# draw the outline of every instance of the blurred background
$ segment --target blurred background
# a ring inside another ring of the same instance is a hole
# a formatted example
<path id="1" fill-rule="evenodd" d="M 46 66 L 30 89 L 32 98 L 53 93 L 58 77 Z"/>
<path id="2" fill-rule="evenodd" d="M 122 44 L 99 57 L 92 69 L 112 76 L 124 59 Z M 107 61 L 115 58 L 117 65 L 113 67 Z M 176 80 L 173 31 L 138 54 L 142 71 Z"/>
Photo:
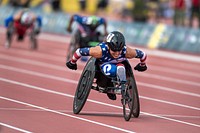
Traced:
<path id="1" fill-rule="evenodd" d="M 70 15 L 77 14 L 88 16 L 89 15 L 95 15 L 103 17 L 107 19 L 108 23 L 108 31 L 119 30 L 124 33 L 127 43 L 140 46 L 145 47 L 152 49 L 156 49 L 169 50 L 189 53 L 196 54 L 200 54 L 200 0 L 0 0 L 0 21 L 1 19 L 0 25 L 3 26 L 4 24 L 4 19 L 18 10 L 25 7 L 29 8 L 39 15 L 43 17 L 43 24 L 42 31 L 45 32 L 60 34 L 65 35 L 70 35 L 66 31 L 66 27 L 68 23 Z"/>

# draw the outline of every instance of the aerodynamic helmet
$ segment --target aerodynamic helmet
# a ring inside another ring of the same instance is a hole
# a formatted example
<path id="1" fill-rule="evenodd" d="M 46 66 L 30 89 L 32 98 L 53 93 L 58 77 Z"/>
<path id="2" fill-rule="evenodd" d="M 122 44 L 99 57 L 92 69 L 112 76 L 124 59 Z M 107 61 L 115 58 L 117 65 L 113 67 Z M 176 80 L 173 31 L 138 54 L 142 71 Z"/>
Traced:
<path id="1" fill-rule="evenodd" d="M 26 25 L 31 25 L 33 22 L 33 14 L 29 12 L 24 12 L 21 17 L 21 24 Z"/>
<path id="2" fill-rule="evenodd" d="M 109 33 L 106 38 L 106 42 L 111 50 L 114 51 L 121 51 L 125 45 L 125 40 L 124 36 L 121 32 L 117 31 L 112 31 L 114 32 Z"/>

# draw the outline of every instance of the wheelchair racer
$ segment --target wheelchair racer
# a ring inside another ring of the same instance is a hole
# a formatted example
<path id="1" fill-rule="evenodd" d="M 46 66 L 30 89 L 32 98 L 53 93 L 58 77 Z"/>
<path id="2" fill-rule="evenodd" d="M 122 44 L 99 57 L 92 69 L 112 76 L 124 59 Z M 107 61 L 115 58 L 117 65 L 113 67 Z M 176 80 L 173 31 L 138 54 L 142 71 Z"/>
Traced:
<path id="1" fill-rule="evenodd" d="M 126 81 L 126 73 L 125 66 L 121 63 L 124 61 L 128 59 L 135 58 L 139 58 L 141 62 L 137 64 L 134 68 L 134 69 L 142 72 L 143 71 L 147 70 L 146 61 L 147 57 L 146 53 L 138 49 L 132 49 L 125 44 L 125 40 L 124 36 L 121 32 L 117 31 L 113 31 L 107 35 L 106 40 L 98 45 L 94 47 L 86 48 L 78 48 L 74 54 L 71 60 L 70 60 L 65 64 L 68 68 L 73 70 L 77 70 L 77 60 L 82 56 L 91 56 L 95 58 L 99 61 L 100 68 L 103 73 L 108 76 L 113 77 L 118 77 L 122 84 L 124 83 L 125 85 Z M 116 94 L 107 93 L 108 97 L 112 100 L 116 100 Z"/>
<path id="2" fill-rule="evenodd" d="M 107 29 L 107 23 L 105 19 L 101 17 L 93 16 L 81 16 L 76 14 L 74 15 L 70 18 L 70 19 L 69 23 L 67 27 L 67 31 L 70 32 L 72 32 L 72 26 L 73 22 L 77 22 L 79 24 L 78 27 L 78 28 L 81 33 L 81 37 L 84 41 L 84 39 L 92 40 L 92 38 L 96 33 L 97 28 L 101 25 L 105 26 L 104 27 L 104 34 L 106 35 L 108 34 Z M 84 44 L 80 44 L 80 46 L 84 46 L 86 44 L 82 43 Z M 80 43 L 82 42 L 81 40 Z"/>
<path id="3" fill-rule="evenodd" d="M 71 33 L 72 31 L 72 24 L 75 22 L 79 23 L 78 24 L 77 30 L 75 32 L 74 36 L 75 36 L 73 40 L 73 37 L 70 43 L 71 43 L 69 48 L 68 50 L 68 59 L 72 57 L 69 56 L 72 56 L 74 52 L 77 48 L 87 47 L 89 46 L 89 42 L 99 42 L 103 40 L 103 39 L 99 38 L 102 36 L 105 36 L 108 34 L 107 29 L 107 23 L 105 19 L 101 17 L 93 16 L 83 16 L 75 14 L 76 15 L 71 16 L 69 23 L 67 27 L 67 31 Z M 102 34 L 99 32 L 97 32 L 97 28 L 102 25 L 103 25 L 104 33 L 104 35 L 100 35 Z M 74 48 L 70 48 L 71 47 L 76 47 L 73 51 L 72 49 Z M 78 45 L 76 46 L 71 46 L 73 45 Z"/>
<path id="4" fill-rule="evenodd" d="M 6 40 L 5 47 L 8 48 L 11 46 L 11 43 L 13 35 L 16 34 L 17 36 L 17 40 L 19 41 L 23 41 L 26 34 L 27 30 L 31 30 L 29 31 L 32 32 L 36 35 L 38 35 L 40 32 L 42 24 L 42 18 L 40 16 L 36 16 L 34 13 L 27 9 L 22 9 L 15 14 L 10 16 L 5 19 L 5 27 L 7 28 L 6 35 Z M 35 23 L 35 22 L 37 22 L 37 27 Z"/>

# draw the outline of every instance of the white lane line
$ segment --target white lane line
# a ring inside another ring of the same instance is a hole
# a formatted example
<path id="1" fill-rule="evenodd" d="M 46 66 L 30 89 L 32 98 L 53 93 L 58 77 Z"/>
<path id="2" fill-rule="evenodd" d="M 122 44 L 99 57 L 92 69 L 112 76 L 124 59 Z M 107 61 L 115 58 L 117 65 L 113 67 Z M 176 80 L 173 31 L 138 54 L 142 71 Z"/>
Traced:
<path id="1" fill-rule="evenodd" d="M 1 125 L 5 127 L 13 129 L 24 133 L 33 133 L 31 132 L 26 130 L 13 126 L 11 126 L 11 125 L 0 122 L 0 126 Z M 0 129 L 0 133 L 1 131 L 3 129 Z"/>
<path id="2" fill-rule="evenodd" d="M 178 60 L 181 61 L 186 61 L 191 62 L 200 63 L 200 56 L 198 55 L 194 56 L 196 55 L 189 55 L 188 53 L 188 55 L 180 53 L 176 52 L 178 53 L 172 52 L 168 52 L 156 50 L 144 49 L 145 52 L 149 55 L 158 56 L 156 57 L 161 57 L 165 58 Z"/>
<path id="3" fill-rule="evenodd" d="M 174 92 L 175 93 L 187 95 L 195 97 L 200 97 L 200 94 L 188 92 L 175 89 L 176 88 L 170 88 L 156 85 L 145 83 L 137 82 L 137 84 L 143 86 L 148 87 L 146 89 L 152 88 L 165 91 Z"/>
<path id="4" fill-rule="evenodd" d="M 189 118 L 196 119 L 200 119 L 200 116 L 193 116 L 179 115 L 174 115 L 160 114 L 155 114 L 157 115 L 167 117 L 180 118 Z"/>
<path id="5" fill-rule="evenodd" d="M 163 100 L 152 98 L 143 96 L 139 96 L 140 98 L 148 100 L 155 101 L 163 103 L 172 105 L 182 107 L 191 109 L 195 110 L 199 110 L 200 112 L 200 108 L 196 107 L 194 107 L 186 105 L 173 102 L 171 102 Z"/>
<path id="6" fill-rule="evenodd" d="M 153 66 L 152 64 L 150 69 L 156 71 L 164 72 L 168 73 L 177 74 L 185 76 L 186 74 L 186 76 L 190 76 L 198 78 L 200 78 L 200 74 L 196 72 L 192 72 L 184 70 L 178 69 L 173 68 L 165 67 L 162 66 L 162 67 L 154 65 Z"/>
<path id="7" fill-rule="evenodd" d="M 200 83 L 195 82 L 186 80 L 183 80 L 175 78 L 167 77 L 158 75 L 145 73 L 146 74 L 142 74 L 139 76 L 147 77 L 148 78 L 152 78 L 156 79 L 161 80 L 172 82 L 176 82 L 177 83 L 191 85 L 200 87 Z"/>
<path id="8" fill-rule="evenodd" d="M 42 110 L 53 113 L 65 116 L 76 119 L 87 122 L 91 123 L 105 127 L 117 130 L 128 133 L 135 133 L 132 131 L 121 128 L 113 126 L 99 122 L 91 120 L 76 116 L 60 112 L 55 110 L 49 109 L 42 107 L 32 104 L 20 101 L 13 99 L 8 98 L 0 96 L 0 98 L 5 100 L 20 104 L 25 105 L 36 108 Z"/>
<path id="9" fill-rule="evenodd" d="M 194 126 L 200 128 L 200 125 L 187 122 L 181 121 L 182 120 L 177 120 L 175 119 L 162 116 L 159 116 L 159 118 L 162 118 L 167 120 L 176 122 L 189 125 L 192 126 Z M 156 117 L 157 116 L 159 115 L 154 114 L 150 114 L 150 113 L 143 112 L 143 114 Z"/>
<path id="10" fill-rule="evenodd" d="M 27 84 L 11 80 L 2 78 L 0 78 L 0 81 L 3 81 L 9 83 L 18 85 L 26 87 L 30 89 L 33 89 L 46 92 L 60 95 L 65 96 L 72 98 L 75 96 L 72 96 L 72 95 L 59 92 L 43 88 Z M 172 121 L 179 123 L 180 123 L 192 126 L 199 127 L 200 127 L 200 125 L 195 124 L 187 122 L 174 119 L 161 116 L 153 114 L 152 114 L 145 112 L 140 112 L 146 115 L 151 116 L 158 118 L 167 120 Z M 87 99 L 87 101 L 98 104 L 102 105 L 116 108 L 121 109 L 122 109 L 122 107 L 106 103 L 104 103 L 102 102 L 89 99 Z"/>
<path id="11" fill-rule="evenodd" d="M 78 84 L 78 81 L 73 80 L 65 78 L 63 78 L 59 77 L 46 74 L 38 73 L 40 72 L 30 71 L 26 70 L 13 67 L 8 66 L 0 65 L 0 68 L 12 71 L 23 73 L 32 75 L 41 77 L 50 79 L 55 80 L 56 80 L 68 83 Z M 160 102 L 167 104 L 175 105 L 178 106 L 192 109 L 196 110 L 200 110 L 200 108 L 190 106 L 177 103 L 171 102 L 166 101 L 153 98 L 146 97 L 142 96 L 140 96 L 141 98 L 150 100 Z"/>
<path id="12" fill-rule="evenodd" d="M 27 74 L 34 75 L 47 78 L 54 79 L 66 82 L 71 83 L 77 84 L 79 82 L 74 80 L 63 78 L 58 77 L 49 75 L 48 74 L 44 74 L 36 72 L 26 70 L 13 67 L 2 65 L 0 65 L 0 68 L 5 69 L 12 71 L 20 72 L 23 73 Z M 155 85 L 141 82 L 137 82 L 138 85 L 144 86 L 148 88 L 153 88 L 155 89 L 167 91 L 176 93 L 181 94 L 197 97 L 200 97 L 200 94 L 193 93 L 184 91 L 178 90 L 174 88 L 171 88 Z M 48 65 L 46 66 L 49 67 L 52 65 L 50 64 Z M 59 66 L 58 68 L 60 69 Z"/>
<path id="13" fill-rule="evenodd" d="M 162 57 L 166 58 L 179 60 L 184 61 L 200 63 L 200 56 L 198 55 L 194 56 L 196 55 L 185 54 L 172 52 L 163 51 L 155 49 L 153 50 L 145 48 L 141 48 L 149 55 L 154 55 L 152 56 Z M 49 34 L 45 33 L 41 33 L 38 38 L 44 40 L 53 41 L 61 43 L 69 44 L 70 38 L 69 36 L 63 35 Z M 1 34 L 5 34 L 5 29 L 4 27 L 0 27 L 0 32 Z M 131 45 L 129 45 L 130 47 L 134 48 L 136 48 Z"/>
<path id="14" fill-rule="evenodd" d="M 104 116 L 109 115 L 116 115 L 121 116 L 123 115 L 122 112 L 105 112 L 89 111 L 81 111 L 80 115 L 83 114 L 87 114 L 100 115 Z M 44 110 L 37 109 L 33 108 L 31 109 L 23 108 L 0 108 L 1 112 L 2 110 L 5 111 L 24 111 L 39 112 L 47 112 Z M 154 114 L 157 115 L 166 117 L 181 118 L 189 118 L 196 119 L 200 119 L 200 116 L 193 116 L 189 115 L 191 116 L 185 115 L 176 115 L 160 114 Z M 60 110 L 54 109 L 52 110 L 58 111 L 64 113 L 74 113 L 70 110 Z M 145 114 L 140 114 L 140 116 L 143 115 Z"/>

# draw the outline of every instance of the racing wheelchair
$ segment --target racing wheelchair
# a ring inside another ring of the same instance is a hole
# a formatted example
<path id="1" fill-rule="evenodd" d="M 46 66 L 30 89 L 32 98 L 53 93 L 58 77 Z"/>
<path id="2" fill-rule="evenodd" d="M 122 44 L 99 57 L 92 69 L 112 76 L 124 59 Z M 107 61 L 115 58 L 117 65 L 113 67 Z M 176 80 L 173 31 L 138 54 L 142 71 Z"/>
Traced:
<path id="1" fill-rule="evenodd" d="M 16 35 L 18 39 L 16 40 L 21 41 L 23 41 L 27 34 L 29 37 L 30 42 L 29 46 L 29 49 L 32 50 L 36 50 L 38 48 L 37 37 L 38 33 L 38 29 L 36 28 L 34 28 L 34 26 L 29 27 L 31 28 L 24 26 L 19 25 L 17 26 L 13 23 L 15 22 L 10 22 L 7 29 L 7 33 L 6 33 L 7 35 L 5 44 L 5 48 L 9 48 L 11 47 L 11 43 L 13 39 L 13 36 Z"/>
<path id="2" fill-rule="evenodd" d="M 126 121 L 129 121 L 132 116 L 136 117 L 135 118 L 139 117 L 140 111 L 140 105 L 138 92 L 134 76 L 130 65 L 128 60 L 126 60 L 122 62 L 124 65 L 126 69 L 126 76 L 127 80 L 126 83 L 121 86 L 121 84 L 118 78 L 117 77 L 113 78 L 111 78 L 103 74 L 100 69 L 98 64 L 98 60 L 96 58 L 92 57 L 88 60 L 88 61 L 82 73 L 77 86 L 74 98 L 73 105 L 73 113 L 75 114 L 79 114 L 85 104 L 91 90 L 92 89 L 98 91 L 102 93 L 106 93 L 117 94 L 121 95 L 121 101 L 123 108 L 123 116 Z M 115 92 L 116 89 L 120 89 L 118 88 L 121 87 L 121 92 L 120 94 Z M 98 82 L 98 80 L 100 81 L 104 78 L 103 82 Z M 106 76 L 104 77 L 102 79 L 102 76 Z"/>

